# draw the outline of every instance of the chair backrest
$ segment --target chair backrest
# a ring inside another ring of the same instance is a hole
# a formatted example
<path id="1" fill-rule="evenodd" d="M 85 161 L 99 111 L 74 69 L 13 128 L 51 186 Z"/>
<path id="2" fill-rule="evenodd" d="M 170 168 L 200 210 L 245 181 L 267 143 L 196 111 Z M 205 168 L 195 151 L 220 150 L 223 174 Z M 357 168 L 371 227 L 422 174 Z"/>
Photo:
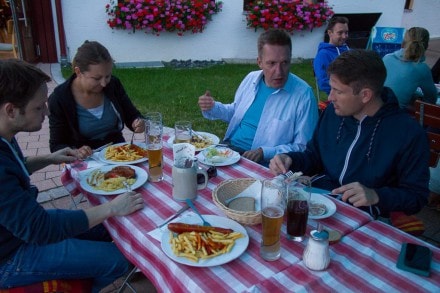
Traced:
<path id="1" fill-rule="evenodd" d="M 8 36 L 7 39 L 11 41 L 11 43 L 0 43 L 0 51 L 7 52 L 9 53 L 12 52 L 14 58 L 18 58 L 17 49 L 17 48 L 14 26 L 13 20 L 8 20 L 7 23 L 7 32 Z"/>
<path id="2" fill-rule="evenodd" d="M 419 100 L 416 100 L 414 104 L 414 111 L 415 117 L 422 127 L 423 126 L 426 130 L 429 138 L 430 148 L 430 167 L 436 167 L 438 163 L 440 154 L 440 106 L 434 104 L 430 104 Z"/>

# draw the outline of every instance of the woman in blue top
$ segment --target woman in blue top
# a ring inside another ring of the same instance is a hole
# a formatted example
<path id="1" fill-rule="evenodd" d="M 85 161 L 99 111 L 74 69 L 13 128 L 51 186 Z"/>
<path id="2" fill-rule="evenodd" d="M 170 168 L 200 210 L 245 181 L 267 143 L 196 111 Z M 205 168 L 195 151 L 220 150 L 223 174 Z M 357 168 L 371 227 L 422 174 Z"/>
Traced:
<path id="1" fill-rule="evenodd" d="M 383 59 L 387 72 L 387 77 L 384 85 L 391 88 L 395 94 L 399 102 L 400 108 L 411 108 L 415 99 L 420 99 L 426 102 L 435 103 L 437 98 L 437 92 L 429 66 L 425 62 L 425 52 L 428 47 L 429 37 L 429 33 L 426 29 L 419 27 L 413 27 L 406 31 L 402 45 L 402 49 L 390 54 L 385 55 Z"/>

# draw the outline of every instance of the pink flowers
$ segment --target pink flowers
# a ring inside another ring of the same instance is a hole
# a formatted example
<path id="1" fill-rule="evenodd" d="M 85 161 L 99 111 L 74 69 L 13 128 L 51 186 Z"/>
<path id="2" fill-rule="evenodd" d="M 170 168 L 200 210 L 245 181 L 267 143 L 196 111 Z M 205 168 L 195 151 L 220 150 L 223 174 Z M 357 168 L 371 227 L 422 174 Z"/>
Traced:
<path id="1" fill-rule="evenodd" d="M 122 1 L 112 0 L 105 7 L 109 17 L 107 23 L 111 29 L 125 29 L 134 31 L 139 30 L 145 30 L 146 33 L 153 33 L 158 35 L 163 31 L 171 32 L 176 31 L 178 35 L 182 35 L 187 31 L 194 33 L 202 32 L 209 20 L 212 20 L 212 15 L 221 11 L 222 5 L 222 1 L 208 0 L 128 0 Z"/>
<path id="2" fill-rule="evenodd" d="M 260 28 L 267 30 L 271 28 L 276 28 L 283 29 L 291 33 L 307 29 L 312 30 L 316 27 L 321 27 L 331 18 L 334 13 L 333 11 L 326 1 L 320 1 L 315 4 L 305 4 L 300 0 L 255 0 L 249 3 L 249 8 L 247 16 L 247 26 L 256 30 Z"/>

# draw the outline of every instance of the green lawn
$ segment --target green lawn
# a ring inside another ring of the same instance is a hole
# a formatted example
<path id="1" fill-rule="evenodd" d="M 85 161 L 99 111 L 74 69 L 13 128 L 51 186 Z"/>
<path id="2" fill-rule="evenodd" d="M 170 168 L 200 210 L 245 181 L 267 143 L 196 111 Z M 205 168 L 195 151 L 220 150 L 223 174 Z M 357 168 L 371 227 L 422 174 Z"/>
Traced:
<path id="1" fill-rule="evenodd" d="M 129 96 L 141 112 L 157 111 L 163 113 L 164 125 L 172 127 L 177 120 L 192 120 L 194 130 L 211 132 L 222 138 L 228 125 L 220 121 L 210 121 L 203 118 L 197 103 L 198 99 L 206 90 L 210 90 L 212 95 L 216 100 L 226 103 L 232 102 L 237 88 L 248 72 L 259 69 L 257 65 L 247 64 L 223 64 L 206 68 L 186 69 L 177 69 L 168 67 L 162 68 L 115 68 L 112 73 L 121 80 Z M 306 81 L 314 88 L 314 79 L 310 59 L 300 63 L 292 64 L 292 72 Z M 71 73 L 70 69 L 63 68 L 63 77 L 68 77 Z"/>

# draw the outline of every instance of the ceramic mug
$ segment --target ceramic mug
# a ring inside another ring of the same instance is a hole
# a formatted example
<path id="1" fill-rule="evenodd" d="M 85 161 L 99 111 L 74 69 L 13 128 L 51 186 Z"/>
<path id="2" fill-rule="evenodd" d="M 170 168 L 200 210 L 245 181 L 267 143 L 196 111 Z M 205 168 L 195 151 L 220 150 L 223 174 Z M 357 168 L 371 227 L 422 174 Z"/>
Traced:
<path id="1" fill-rule="evenodd" d="M 187 168 L 181 168 L 173 165 L 172 170 L 172 183 L 173 187 L 172 194 L 174 199 L 180 201 L 184 201 L 188 199 L 194 200 L 197 196 L 197 191 L 206 187 L 208 183 L 208 175 L 206 170 L 199 168 L 195 166 Z M 199 184 L 197 182 L 197 174 L 202 174 L 205 179 L 203 183 Z"/>

